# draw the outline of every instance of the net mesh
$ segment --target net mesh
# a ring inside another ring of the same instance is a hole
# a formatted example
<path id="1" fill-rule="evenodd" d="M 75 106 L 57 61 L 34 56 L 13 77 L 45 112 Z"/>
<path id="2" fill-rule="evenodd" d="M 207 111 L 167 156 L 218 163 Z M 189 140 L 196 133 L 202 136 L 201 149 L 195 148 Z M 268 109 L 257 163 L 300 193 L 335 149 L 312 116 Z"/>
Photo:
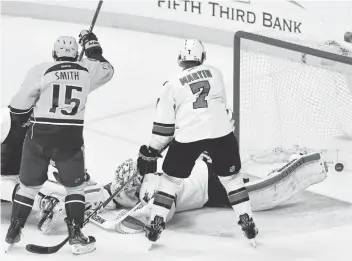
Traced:
<path id="1" fill-rule="evenodd" d="M 345 64 L 308 55 L 301 53 L 243 39 L 241 44 L 240 67 L 240 142 L 242 154 L 258 161 L 269 162 L 276 158 L 285 159 L 294 152 L 303 152 L 318 151 L 330 153 L 330 161 L 336 161 L 337 152 L 347 153 L 351 152 L 352 144 L 352 65 Z M 336 42 L 327 43 L 314 47 L 343 55 L 350 55 L 349 49 L 339 47 Z"/>

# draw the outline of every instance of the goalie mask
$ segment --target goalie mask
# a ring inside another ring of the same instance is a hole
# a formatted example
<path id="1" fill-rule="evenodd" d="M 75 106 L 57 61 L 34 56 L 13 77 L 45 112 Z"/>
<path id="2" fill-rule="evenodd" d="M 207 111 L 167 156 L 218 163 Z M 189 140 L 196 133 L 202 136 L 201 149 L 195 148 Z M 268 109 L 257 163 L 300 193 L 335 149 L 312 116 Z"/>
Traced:
<path id="1" fill-rule="evenodd" d="M 141 185 L 141 181 L 142 177 L 138 174 L 132 181 L 128 183 L 120 193 L 114 198 L 116 202 L 124 207 L 133 207 L 137 204 L 139 199 L 138 195 Z M 111 184 L 111 192 L 113 193 L 121 187 L 126 182 L 131 179 L 131 178 L 137 171 L 137 163 L 132 160 L 133 159 L 128 159 L 118 166 L 115 172 L 114 179 Z"/>

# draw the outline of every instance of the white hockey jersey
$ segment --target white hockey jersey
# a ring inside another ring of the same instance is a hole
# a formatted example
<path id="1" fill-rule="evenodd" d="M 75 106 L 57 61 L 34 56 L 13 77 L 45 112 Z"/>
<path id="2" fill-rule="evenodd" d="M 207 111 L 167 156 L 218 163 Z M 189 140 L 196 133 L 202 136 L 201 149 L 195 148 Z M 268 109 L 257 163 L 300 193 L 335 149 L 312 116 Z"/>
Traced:
<path id="1" fill-rule="evenodd" d="M 177 194 L 176 200 L 169 212 L 166 221 L 171 220 L 175 212 L 179 212 L 188 210 L 192 210 L 202 208 L 208 200 L 208 168 L 206 164 L 203 160 L 197 160 L 191 174 L 189 178 L 183 179 L 181 184 L 176 194 Z M 160 176 L 156 174 L 152 173 L 144 176 L 143 182 L 140 191 L 140 200 L 144 203 L 144 207 L 136 211 L 131 215 L 144 222 L 147 222 L 146 218 L 150 218 L 151 211 L 153 204 L 153 199 L 152 199 L 145 203 L 145 198 L 151 198 L 157 190 L 160 180 Z"/>
<path id="2" fill-rule="evenodd" d="M 31 117 L 31 122 L 60 125 L 83 125 L 86 103 L 88 94 L 106 83 L 113 77 L 114 69 L 108 62 L 102 62 L 90 59 L 84 59 L 81 61 L 73 62 L 63 61 L 45 62 L 37 65 L 30 69 L 25 78 L 20 89 L 12 99 L 10 105 L 12 113 L 20 113 L 24 111 L 29 110 L 33 107 L 33 111 Z"/>
<path id="3" fill-rule="evenodd" d="M 150 146 L 156 149 L 160 149 L 165 144 L 165 137 L 170 138 L 175 136 L 176 141 L 186 143 L 201 140 L 221 137 L 230 133 L 233 127 L 227 114 L 226 107 L 227 102 L 222 73 L 217 68 L 207 65 L 201 65 L 183 71 L 164 85 L 161 90 L 157 103 L 155 120 L 153 126 L 153 137 Z"/>

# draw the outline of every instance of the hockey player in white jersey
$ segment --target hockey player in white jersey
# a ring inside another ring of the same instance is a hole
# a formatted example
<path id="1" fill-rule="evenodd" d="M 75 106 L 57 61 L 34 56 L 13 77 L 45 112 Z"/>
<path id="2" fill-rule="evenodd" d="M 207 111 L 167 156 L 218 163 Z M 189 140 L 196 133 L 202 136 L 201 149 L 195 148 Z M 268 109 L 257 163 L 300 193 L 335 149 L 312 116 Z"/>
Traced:
<path id="1" fill-rule="evenodd" d="M 172 142 L 163 163 L 163 175 L 161 175 L 158 191 L 155 195 L 151 216 L 151 223 L 146 228 L 146 237 L 151 241 L 156 241 L 165 227 L 165 221 L 175 199 L 182 180 L 189 177 L 194 166 L 196 160 L 203 151 L 207 151 L 212 159 L 214 171 L 227 192 L 228 197 L 236 215 L 234 219 L 241 227 L 247 239 L 254 239 L 258 232 L 253 219 L 248 193 L 240 174 L 241 164 L 237 140 L 232 131 L 233 127 L 227 115 L 227 105 L 225 89 L 222 73 L 215 67 L 203 64 L 206 55 L 203 44 L 198 40 L 189 39 L 184 42 L 178 57 L 179 64 L 184 70 L 163 85 L 157 103 L 155 120 L 153 124 L 152 137 L 148 145 L 144 145 L 139 149 L 138 166 L 141 175 L 155 171 L 159 151 L 172 139 Z"/>
<path id="2" fill-rule="evenodd" d="M 54 161 L 59 170 L 61 183 L 66 188 L 67 194 L 65 201 L 67 217 L 65 221 L 67 225 L 70 245 L 74 254 L 83 254 L 95 250 L 95 238 L 91 236 L 85 237 L 81 231 L 83 226 L 85 206 L 84 185 L 85 168 L 84 161 L 84 149 L 83 132 L 85 108 L 88 94 L 95 90 L 111 80 L 114 71 L 112 65 L 102 56 L 102 49 L 95 34 L 83 29 L 79 36 L 79 42 L 82 46 L 88 59 L 78 61 L 78 45 L 74 37 L 68 36 L 60 36 L 55 43 L 52 55 L 55 61 L 40 63 L 29 70 L 20 89 L 12 99 L 9 106 L 14 125 L 22 126 L 30 120 L 30 127 L 26 132 L 24 140 L 19 174 L 20 186 L 14 197 L 11 221 L 5 240 L 9 248 L 20 240 L 21 231 L 24 226 L 33 206 L 35 197 L 47 179 L 47 172 L 50 159 Z"/>
<path id="3" fill-rule="evenodd" d="M 281 167 L 274 170 L 264 177 L 251 181 L 245 177 L 245 185 L 248 191 L 253 212 L 254 211 L 269 210 L 284 204 L 292 197 L 303 191 L 312 185 L 324 181 L 327 176 L 327 164 L 321 157 L 319 153 L 309 153 L 301 154 L 297 151 L 295 155 L 283 153 L 277 156 L 286 163 Z M 121 233 L 137 233 L 142 231 L 145 224 L 148 224 L 153 203 L 153 198 L 160 180 L 161 172 L 145 174 L 141 183 L 141 177 L 136 178 L 117 196 L 106 206 L 102 213 L 98 213 L 95 218 L 91 218 L 91 222 L 107 230 L 114 230 Z M 196 162 L 190 177 L 183 180 L 179 188 L 178 195 L 166 218 L 166 222 L 170 221 L 176 212 L 198 209 L 205 207 L 231 207 L 227 194 L 216 175 L 212 171 L 212 162 L 209 156 L 203 153 Z M 38 229 L 45 233 L 51 232 L 56 223 L 65 213 L 64 203 L 66 194 L 65 188 L 60 183 L 59 175 L 55 167 L 50 166 L 48 176 L 50 180 L 46 182 L 34 200 L 33 210 L 37 212 L 38 220 Z M 93 181 L 87 173 L 85 185 L 86 215 L 112 195 L 118 187 L 136 173 L 136 163 L 129 159 L 118 166 L 113 177 L 112 182 L 103 186 Z M 6 176 L 1 176 L 1 199 L 8 201 L 12 201 L 19 184 L 15 176 Z M 114 218 L 107 218 L 104 211 L 119 210 L 117 217 L 122 213 L 126 213 L 126 209 L 132 208 L 141 201 L 143 205 L 138 210 L 129 213 L 129 217 L 122 221 Z"/>

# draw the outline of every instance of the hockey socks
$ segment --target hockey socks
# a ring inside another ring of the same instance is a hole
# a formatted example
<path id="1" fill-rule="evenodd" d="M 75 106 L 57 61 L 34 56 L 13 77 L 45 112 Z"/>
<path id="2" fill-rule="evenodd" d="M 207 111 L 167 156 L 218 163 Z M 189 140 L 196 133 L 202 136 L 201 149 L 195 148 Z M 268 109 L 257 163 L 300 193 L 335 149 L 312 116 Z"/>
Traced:
<path id="1" fill-rule="evenodd" d="M 246 213 L 250 216 L 252 216 L 252 212 L 250 203 L 249 199 L 249 195 L 242 178 L 237 174 L 234 175 L 226 177 L 223 177 L 219 176 L 219 179 L 222 184 L 227 192 L 228 197 L 231 205 L 234 210 L 238 215 L 239 216 Z"/>
<path id="2" fill-rule="evenodd" d="M 249 199 L 249 195 L 242 178 L 237 174 L 231 176 L 225 177 L 219 177 L 220 180 L 224 187 L 227 192 L 230 204 L 238 216 L 238 225 L 240 225 L 242 230 L 244 234 L 247 238 L 252 240 L 253 245 L 255 246 L 255 242 L 254 239 L 258 233 L 258 229 L 256 227 L 252 217 L 252 211 Z"/>
<path id="3" fill-rule="evenodd" d="M 27 187 L 21 184 L 20 188 L 14 197 L 13 202 L 11 218 L 11 223 L 8 229 L 5 239 L 7 246 L 5 246 L 5 253 L 12 247 L 12 245 L 20 241 L 21 231 L 25 224 L 31 212 L 34 202 L 34 198 L 37 192 L 38 187 L 32 188 Z"/>
<path id="4" fill-rule="evenodd" d="M 181 178 L 172 177 L 165 174 L 161 174 L 158 189 L 154 196 L 154 199 L 151 214 L 151 221 L 150 225 L 145 227 L 146 236 L 151 242 L 155 242 L 159 238 L 161 233 L 165 228 L 165 222 L 168 214 L 176 200 L 176 195 L 179 188 L 182 182 Z M 149 248 L 152 246 L 150 244 Z"/>
<path id="5" fill-rule="evenodd" d="M 85 204 L 85 196 L 80 194 L 70 194 L 65 197 L 65 208 L 68 220 L 74 221 L 75 224 L 80 226 L 81 228 L 83 225 L 84 220 Z"/>
<path id="6" fill-rule="evenodd" d="M 24 225 L 27 219 L 30 214 L 34 203 L 34 199 L 21 195 L 18 192 L 14 197 L 12 209 L 11 222 L 12 222 L 18 219 L 21 219 Z"/>
<path id="7" fill-rule="evenodd" d="M 182 182 L 182 178 L 171 177 L 164 173 L 160 177 L 159 185 L 157 191 L 154 196 L 153 206 L 152 207 L 151 220 L 153 220 L 156 215 L 160 216 L 166 220 L 166 218 L 174 203 L 176 198 L 176 194 Z"/>

